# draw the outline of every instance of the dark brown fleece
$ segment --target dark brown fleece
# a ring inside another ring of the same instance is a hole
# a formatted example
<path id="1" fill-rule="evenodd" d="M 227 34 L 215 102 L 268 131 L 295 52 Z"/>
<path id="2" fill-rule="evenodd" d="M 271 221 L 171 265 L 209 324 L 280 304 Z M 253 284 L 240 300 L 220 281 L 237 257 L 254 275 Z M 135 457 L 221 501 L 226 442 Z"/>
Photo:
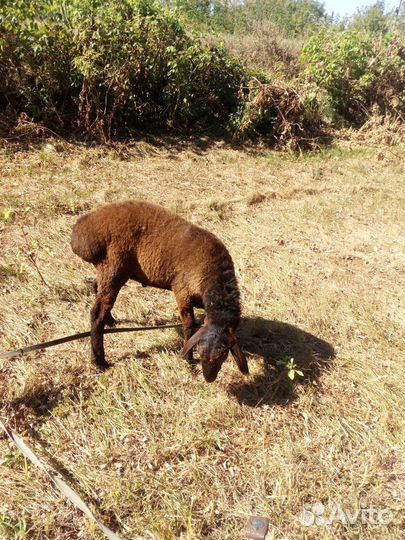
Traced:
<path id="1" fill-rule="evenodd" d="M 97 365 L 102 368 L 109 367 L 104 357 L 103 336 L 104 325 L 112 321 L 111 310 L 120 289 L 128 279 L 136 280 L 144 286 L 151 286 L 174 291 L 184 328 L 186 346 L 195 328 L 193 307 L 204 307 L 206 314 L 204 326 L 193 346 L 201 342 L 205 344 L 200 352 L 203 363 L 220 363 L 215 358 L 220 350 L 226 348 L 226 354 L 235 347 L 236 340 L 235 331 L 240 319 L 240 300 L 233 262 L 223 243 L 211 233 L 156 205 L 140 201 L 125 201 L 107 205 L 79 218 L 73 229 L 71 243 L 74 253 L 97 268 L 97 288 L 96 301 L 91 311 L 92 333 L 92 356 Z M 191 346 L 185 353 L 192 362 Z M 247 365 L 245 360 L 246 367 L 239 365 L 246 373 Z M 227 338 L 221 338 L 225 331 Z M 222 353 L 220 365 L 224 361 Z M 210 370 L 206 367 L 205 376 Z"/>

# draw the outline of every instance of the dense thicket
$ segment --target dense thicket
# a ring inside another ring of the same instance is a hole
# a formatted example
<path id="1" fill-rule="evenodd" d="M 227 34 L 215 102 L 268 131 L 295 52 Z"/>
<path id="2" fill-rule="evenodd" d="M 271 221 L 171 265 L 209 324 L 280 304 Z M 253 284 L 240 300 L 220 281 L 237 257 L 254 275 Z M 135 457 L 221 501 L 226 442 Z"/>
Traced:
<path id="1" fill-rule="evenodd" d="M 241 64 L 219 47 L 207 47 L 188 35 L 174 13 L 170 13 L 152 2 L 141 0 L 74 0 L 68 3 L 61 0 L 38 0 L 32 2 L 11 2 L 1 9 L 0 76 L 1 107 L 9 111 L 24 111 L 34 119 L 63 127 L 76 126 L 87 132 L 104 133 L 109 136 L 135 126 L 187 125 L 196 121 L 218 121 L 226 123 L 230 113 L 236 108 L 239 90 L 246 76 Z"/>
<path id="2" fill-rule="evenodd" d="M 405 106 L 405 44 L 400 29 L 405 14 L 400 12 L 387 13 L 381 1 L 348 19 L 339 21 L 326 14 L 322 4 L 315 0 L 247 0 L 240 2 L 228 0 L 59 0 L 4 0 L 0 7 L 0 119 L 27 119 L 57 130 L 75 130 L 91 136 L 110 137 L 128 135 L 136 128 L 148 129 L 197 126 L 215 123 L 229 128 L 237 139 L 259 136 L 278 146 L 303 146 L 320 136 L 325 123 L 360 125 L 373 113 L 403 119 Z"/>
<path id="3" fill-rule="evenodd" d="M 403 116 L 405 103 L 405 50 L 402 38 L 397 33 L 374 34 L 370 31 L 351 29 L 343 31 L 334 28 L 326 29 L 311 37 L 303 49 L 302 58 L 305 64 L 304 75 L 315 82 L 317 88 L 324 91 L 325 101 L 333 120 L 341 118 L 355 125 L 359 125 L 366 120 L 371 111 L 384 115 Z"/>

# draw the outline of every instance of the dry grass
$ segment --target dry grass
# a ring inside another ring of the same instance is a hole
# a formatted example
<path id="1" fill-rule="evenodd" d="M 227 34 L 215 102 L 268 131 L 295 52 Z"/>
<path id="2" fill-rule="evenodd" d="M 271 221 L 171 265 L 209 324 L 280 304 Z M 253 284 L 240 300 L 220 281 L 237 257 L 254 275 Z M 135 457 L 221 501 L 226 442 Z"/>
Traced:
<path id="1" fill-rule="evenodd" d="M 251 377 L 244 380 L 230 359 L 213 385 L 206 384 L 198 372 L 195 376 L 178 356 L 181 338 L 173 331 L 106 337 L 107 357 L 116 364 L 109 372 L 97 376 L 88 360 L 89 342 L 76 342 L 0 364 L 1 413 L 55 469 L 61 470 L 105 522 L 126 538 L 242 538 L 245 522 L 250 513 L 270 517 L 269 538 L 342 539 L 400 539 L 403 531 L 403 384 L 404 326 L 403 223 L 404 197 L 400 148 L 332 150 L 310 157 L 289 157 L 266 151 L 249 154 L 208 140 L 189 146 L 139 144 L 112 149 L 79 147 L 55 142 L 25 151 L 6 145 L 1 154 L 1 196 L 2 212 L 0 280 L 2 295 L 0 346 L 1 351 L 87 329 L 92 296 L 87 280 L 94 272 L 71 253 L 69 246 L 70 229 L 78 214 L 103 202 L 132 197 L 161 203 L 220 235 L 234 256 L 242 290 L 244 313 L 241 334 L 250 358 Z M 101 532 L 50 487 L 48 482 L 3 437 L 0 441 L 0 536 L 10 538 L 101 538 Z M 133 283 L 125 287 L 117 303 L 114 316 L 142 323 L 178 321 L 174 297 L 168 292 L 145 289 Z M 303 507 L 320 501 L 330 510 L 335 501 L 351 513 L 363 505 L 394 513 L 390 524 L 361 523 L 306 527 L 298 519 Z M 293 358 L 305 377 L 291 383 L 278 361 Z M 43 285 L 38 268 L 49 286 Z"/>
<path id="2" fill-rule="evenodd" d="M 249 32 L 244 34 L 234 33 L 221 33 L 208 38 L 209 43 L 215 44 L 221 41 L 233 56 L 237 56 L 247 68 L 255 70 L 259 69 L 281 80 L 290 80 L 299 74 L 300 68 L 300 62 L 299 58 L 304 41 L 300 38 L 290 39 L 285 37 L 278 27 L 267 20 L 256 22 Z"/>

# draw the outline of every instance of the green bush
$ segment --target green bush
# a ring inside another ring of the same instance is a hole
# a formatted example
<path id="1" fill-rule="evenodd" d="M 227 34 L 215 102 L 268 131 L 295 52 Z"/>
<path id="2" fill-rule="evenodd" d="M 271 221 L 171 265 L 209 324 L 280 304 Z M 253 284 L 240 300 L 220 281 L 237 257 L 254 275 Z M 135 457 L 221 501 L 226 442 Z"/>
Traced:
<path id="1" fill-rule="evenodd" d="M 165 125 L 170 124 L 186 125 L 199 121 L 227 121 L 229 115 L 237 106 L 239 88 L 245 76 L 241 65 L 223 50 L 205 47 L 187 34 L 175 13 L 169 12 L 150 0 L 74 0 L 68 3 L 59 0 L 9 1 L 0 8 L 0 61 L 1 89 L 0 107 L 26 113 L 35 120 L 62 127 L 76 126 L 88 133 L 101 133 L 109 137 L 135 126 Z"/>
<path id="2" fill-rule="evenodd" d="M 27 112 L 34 117 L 53 116 L 63 114 L 72 94 L 79 89 L 79 81 L 74 79 L 72 69 L 74 50 L 71 43 L 74 38 L 73 31 L 68 21 L 67 14 L 61 2 L 49 2 L 45 1 L 31 2 L 21 1 L 7 1 L 0 9 L 0 106 Z"/>
<path id="3" fill-rule="evenodd" d="M 91 136 L 109 138 L 129 134 L 136 128 L 189 127 L 213 122 L 231 128 L 236 138 L 263 137 L 278 147 L 310 147 L 322 133 L 322 112 L 330 111 L 334 119 L 343 118 L 351 123 L 362 123 L 375 107 L 384 115 L 404 116 L 405 58 L 403 40 L 396 31 L 363 31 L 355 27 L 345 31 L 331 25 L 309 39 L 301 55 L 305 66 L 303 75 L 293 82 L 272 84 L 276 74 L 290 78 L 295 77 L 302 64 L 297 58 L 298 50 L 284 50 L 275 29 L 292 22 L 288 34 L 305 33 L 322 23 L 324 12 L 321 4 L 314 0 L 264 2 L 256 1 L 231 7 L 223 0 L 195 0 L 189 5 L 186 1 L 120 0 L 5 0 L 0 4 L 0 102 L 1 128 L 10 129 L 9 120 L 40 129 L 44 126 L 57 131 L 76 129 Z M 245 68 L 221 46 L 209 46 L 188 32 L 179 14 L 195 4 L 200 18 L 230 16 L 237 18 L 245 13 L 240 21 L 277 19 L 277 26 L 256 25 L 255 38 L 249 46 L 256 59 L 259 52 L 274 67 L 272 77 Z M 290 71 L 282 69 L 279 64 L 289 65 Z M 177 4 L 178 10 L 163 6 Z M 387 20 L 387 28 L 397 28 Z M 381 28 L 373 22 L 372 28 Z"/>
<path id="4" fill-rule="evenodd" d="M 381 114 L 397 116 L 404 115 L 405 101 L 405 50 L 402 38 L 394 33 L 380 35 L 358 30 L 341 31 L 335 28 L 325 30 L 310 38 L 303 50 L 302 58 L 306 65 L 304 74 L 317 84 L 320 89 L 326 91 L 329 105 L 334 114 L 352 123 L 360 124 L 366 119 L 372 109 L 378 108 Z"/>

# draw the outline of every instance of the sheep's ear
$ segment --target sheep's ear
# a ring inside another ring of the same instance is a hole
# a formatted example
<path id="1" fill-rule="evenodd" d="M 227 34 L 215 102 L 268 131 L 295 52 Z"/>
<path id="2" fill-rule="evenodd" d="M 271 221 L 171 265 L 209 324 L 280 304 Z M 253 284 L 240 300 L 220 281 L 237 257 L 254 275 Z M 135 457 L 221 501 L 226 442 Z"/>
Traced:
<path id="1" fill-rule="evenodd" d="M 230 349 L 239 369 L 243 374 L 248 375 L 249 375 L 249 370 L 247 361 L 246 357 L 241 348 L 238 342 L 236 341 L 234 345 Z"/>
<path id="2" fill-rule="evenodd" d="M 181 352 L 181 357 L 185 358 L 188 352 L 195 346 L 205 333 L 208 329 L 204 326 L 202 326 L 185 344 Z"/>

